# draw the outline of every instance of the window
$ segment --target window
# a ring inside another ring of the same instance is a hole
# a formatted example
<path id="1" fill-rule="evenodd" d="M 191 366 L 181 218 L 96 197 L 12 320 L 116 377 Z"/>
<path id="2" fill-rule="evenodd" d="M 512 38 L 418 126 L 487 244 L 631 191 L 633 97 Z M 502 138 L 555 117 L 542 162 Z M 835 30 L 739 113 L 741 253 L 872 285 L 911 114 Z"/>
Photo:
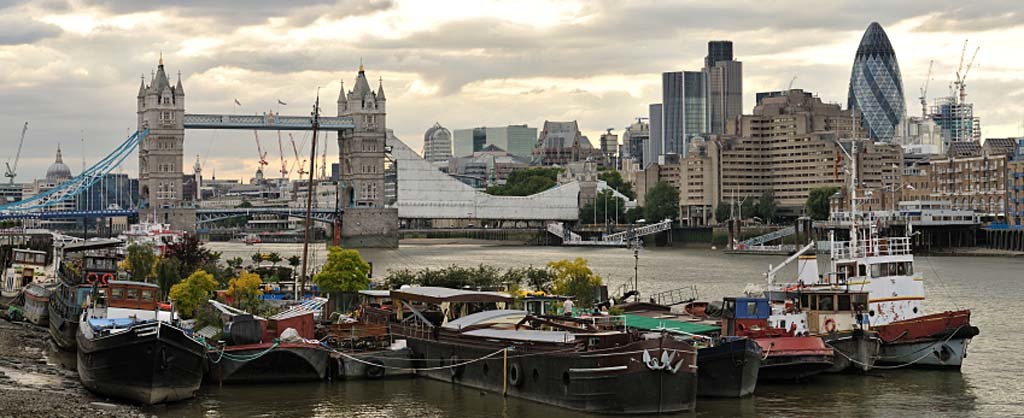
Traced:
<path id="1" fill-rule="evenodd" d="M 152 290 L 142 290 L 141 294 L 143 302 L 144 301 L 152 301 L 154 300 L 153 295 L 154 297 Z"/>
<path id="2" fill-rule="evenodd" d="M 858 265 L 859 269 L 859 277 L 866 277 L 867 275 L 866 265 L 862 264 L 860 264 Z"/>
<path id="3" fill-rule="evenodd" d="M 747 317 L 756 317 L 757 311 L 757 303 L 755 302 L 747 302 L 746 311 Z"/>
<path id="4" fill-rule="evenodd" d="M 871 264 L 871 277 L 881 277 L 886 274 L 887 274 L 887 270 L 883 270 L 885 267 L 885 263 L 880 263 L 876 264 Z"/>
<path id="5" fill-rule="evenodd" d="M 824 311 L 834 311 L 834 300 L 832 295 L 819 296 L 819 310 Z"/>
<path id="6" fill-rule="evenodd" d="M 122 299 L 123 297 L 123 293 L 124 289 L 120 288 L 111 288 L 111 298 L 114 299 Z"/>
<path id="7" fill-rule="evenodd" d="M 838 311 L 851 311 L 851 299 L 850 295 L 838 295 Z"/>
<path id="8" fill-rule="evenodd" d="M 912 275 L 914 274 L 913 269 L 913 263 L 911 262 L 905 262 L 905 268 L 904 266 L 906 276 L 907 275 Z"/>
<path id="9" fill-rule="evenodd" d="M 130 289 L 127 289 L 126 299 L 129 300 L 138 300 L 138 293 L 139 293 L 138 289 L 128 288 Z"/>

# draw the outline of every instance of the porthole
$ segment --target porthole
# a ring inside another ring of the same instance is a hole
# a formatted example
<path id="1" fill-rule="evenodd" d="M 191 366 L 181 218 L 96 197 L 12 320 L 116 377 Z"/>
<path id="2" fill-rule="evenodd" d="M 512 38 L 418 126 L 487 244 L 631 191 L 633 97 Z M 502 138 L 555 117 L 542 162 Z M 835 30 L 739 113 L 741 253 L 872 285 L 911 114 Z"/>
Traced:
<path id="1" fill-rule="evenodd" d="M 917 314 L 918 312 L 918 308 L 916 307 L 915 306 L 912 310 L 914 314 Z"/>
<path id="2" fill-rule="evenodd" d="M 875 311 L 870 309 L 869 314 L 871 317 L 875 316 Z"/>

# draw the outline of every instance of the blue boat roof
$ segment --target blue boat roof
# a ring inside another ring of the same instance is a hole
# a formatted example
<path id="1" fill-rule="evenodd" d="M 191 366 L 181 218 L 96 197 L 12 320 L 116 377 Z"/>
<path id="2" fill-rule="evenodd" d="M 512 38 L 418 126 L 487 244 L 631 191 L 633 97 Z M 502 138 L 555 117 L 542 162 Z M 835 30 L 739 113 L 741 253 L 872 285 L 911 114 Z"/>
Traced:
<path id="1" fill-rule="evenodd" d="M 137 322 L 130 318 L 92 318 L 87 321 L 92 329 L 97 331 L 106 329 L 117 328 L 126 328 L 131 326 Z"/>

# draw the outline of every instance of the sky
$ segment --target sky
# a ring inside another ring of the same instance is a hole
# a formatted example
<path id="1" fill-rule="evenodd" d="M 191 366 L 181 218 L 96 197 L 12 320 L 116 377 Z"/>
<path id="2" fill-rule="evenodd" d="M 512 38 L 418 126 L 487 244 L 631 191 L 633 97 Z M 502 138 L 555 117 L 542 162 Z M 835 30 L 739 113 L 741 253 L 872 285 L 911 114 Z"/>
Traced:
<path id="1" fill-rule="evenodd" d="M 526 123 L 539 128 L 545 120 L 576 120 L 594 143 L 608 127 L 618 133 L 660 99 L 660 72 L 701 69 L 707 40 L 732 39 L 736 58 L 744 63 L 744 113 L 752 111 L 755 92 L 783 89 L 790 84 L 845 106 L 851 67 L 861 35 L 873 20 L 882 24 L 894 46 L 901 70 L 909 116 L 920 113 L 918 98 L 931 61 L 935 61 L 927 100 L 948 95 L 966 39 L 968 56 L 981 47 L 967 80 L 968 98 L 981 118 L 983 137 L 1020 136 L 1024 117 L 1024 58 L 1018 42 L 1024 38 L 1024 5 L 1011 1 L 632 1 L 574 0 L 546 1 L 254 0 L 241 1 L 163 0 L 0 0 L 0 138 L 4 162 L 13 157 L 24 121 L 30 123 L 18 169 L 18 182 L 42 177 L 60 143 L 72 172 L 100 159 L 136 129 L 135 100 L 141 76 L 149 80 L 162 53 L 171 80 L 180 72 L 189 113 L 256 113 L 309 114 L 319 87 L 325 113 L 334 114 L 340 80 L 350 89 L 361 61 L 374 88 L 381 79 L 387 96 L 387 126 L 416 150 L 420 149 L 424 131 L 437 122 L 451 129 Z M 249 179 L 257 166 L 257 152 L 252 132 L 188 130 L 185 141 L 185 166 L 189 168 L 199 155 L 206 177 Z M 280 164 L 276 132 L 261 134 L 274 171 Z M 287 134 L 283 134 L 283 153 L 289 166 L 295 163 Z M 138 160 L 131 158 L 122 169 L 134 177 Z M 331 141 L 327 159 L 337 161 L 337 145 Z M 295 133 L 295 143 L 308 147 L 308 137 Z"/>

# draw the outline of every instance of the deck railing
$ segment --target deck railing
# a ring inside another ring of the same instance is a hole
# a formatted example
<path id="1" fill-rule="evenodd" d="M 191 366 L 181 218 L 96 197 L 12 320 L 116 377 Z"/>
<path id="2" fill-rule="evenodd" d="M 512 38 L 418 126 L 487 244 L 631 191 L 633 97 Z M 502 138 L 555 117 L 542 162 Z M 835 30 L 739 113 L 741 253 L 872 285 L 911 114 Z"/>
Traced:
<path id="1" fill-rule="evenodd" d="M 910 237 L 889 237 L 885 238 L 875 238 L 859 240 L 855 243 L 848 241 L 840 241 L 832 242 L 831 251 L 833 258 L 840 259 L 851 259 L 863 257 L 884 256 L 912 255 L 912 246 Z"/>

